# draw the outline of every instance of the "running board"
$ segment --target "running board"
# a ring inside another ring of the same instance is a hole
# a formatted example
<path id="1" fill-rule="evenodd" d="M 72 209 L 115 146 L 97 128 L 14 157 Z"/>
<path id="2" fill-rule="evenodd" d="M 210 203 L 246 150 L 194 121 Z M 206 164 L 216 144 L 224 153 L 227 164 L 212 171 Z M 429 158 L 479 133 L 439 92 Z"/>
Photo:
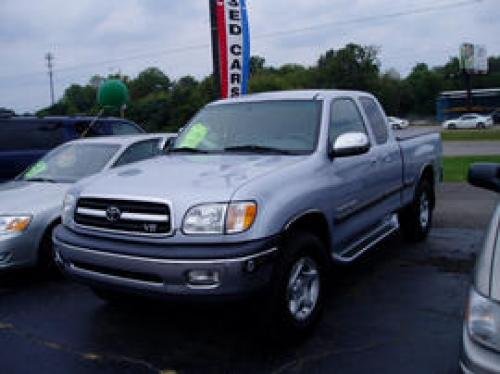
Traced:
<path id="1" fill-rule="evenodd" d="M 333 256 L 334 260 L 345 263 L 352 262 L 381 241 L 396 231 L 399 227 L 398 219 L 396 214 L 394 214 L 386 219 L 379 225 L 338 254 L 334 252 Z"/>

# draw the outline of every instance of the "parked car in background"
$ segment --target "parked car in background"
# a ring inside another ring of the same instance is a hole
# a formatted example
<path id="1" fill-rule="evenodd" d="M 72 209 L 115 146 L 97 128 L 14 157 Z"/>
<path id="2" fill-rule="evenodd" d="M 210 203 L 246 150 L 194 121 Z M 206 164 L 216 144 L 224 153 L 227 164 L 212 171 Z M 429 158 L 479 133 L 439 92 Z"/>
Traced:
<path id="1" fill-rule="evenodd" d="M 68 141 L 80 138 L 109 135 L 116 135 L 139 134 L 144 133 L 143 129 L 135 123 L 123 119 L 106 117 L 100 118 L 90 126 L 95 117 L 74 116 L 70 117 L 47 117 L 13 116 L 4 111 L 0 119 L 0 183 L 15 177 L 53 148 Z"/>
<path id="2" fill-rule="evenodd" d="M 98 296 L 112 301 L 123 298 L 122 292 L 196 298 L 241 297 L 263 290 L 269 292 L 270 310 L 267 316 L 286 332 L 300 335 L 311 328 L 320 315 L 328 271 L 333 262 L 350 263 L 400 228 L 409 240 L 424 240 L 431 227 L 436 188 L 441 176 L 441 134 L 434 133 L 398 140 L 394 135 L 381 106 L 373 96 L 363 92 L 330 90 L 263 93 L 212 103 L 200 111 L 178 136 L 167 157 L 149 160 L 78 183 L 66 195 L 63 211 L 63 224 L 55 228 L 53 237 L 57 261 L 64 272 L 77 280 L 91 285 Z"/>
<path id="3" fill-rule="evenodd" d="M 52 230 L 60 220 L 61 209 L 64 196 L 72 184 L 81 179 L 99 172 L 162 154 L 164 145 L 173 134 L 152 134 L 128 136 L 104 137 L 71 141 L 56 148 L 30 167 L 15 180 L 0 185 L 0 270 L 39 265 L 43 267 L 50 267 L 52 258 L 52 247 L 51 236 Z"/>
<path id="4" fill-rule="evenodd" d="M 442 127 L 446 129 L 473 129 L 475 128 L 480 129 L 484 129 L 493 126 L 493 121 L 492 117 L 487 115 L 473 114 L 465 114 L 455 119 L 451 119 L 443 122 Z"/>
<path id="5" fill-rule="evenodd" d="M 403 129 L 408 127 L 409 125 L 409 121 L 405 119 L 403 119 L 396 117 L 392 116 L 388 116 L 389 125 L 393 128 L 391 129 Z"/>
<path id="6" fill-rule="evenodd" d="M 464 321 L 460 365 L 464 373 L 500 373 L 500 205 L 499 203 L 489 225 L 489 229 L 485 238 L 482 250 L 477 260 L 473 282 L 469 294 Z M 469 171 L 469 182 L 473 185 L 491 190 L 500 193 L 500 164 L 486 163 L 472 165 Z"/>

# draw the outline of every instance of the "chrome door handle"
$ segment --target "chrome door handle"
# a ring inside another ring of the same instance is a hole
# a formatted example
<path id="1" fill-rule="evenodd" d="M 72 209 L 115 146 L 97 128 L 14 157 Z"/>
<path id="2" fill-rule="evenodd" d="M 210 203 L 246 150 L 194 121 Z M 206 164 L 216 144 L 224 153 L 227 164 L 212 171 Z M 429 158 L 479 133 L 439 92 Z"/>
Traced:
<path id="1" fill-rule="evenodd" d="M 371 160 L 370 158 L 370 163 L 371 165 L 375 165 L 377 163 L 377 159 L 376 158 L 372 158 Z"/>

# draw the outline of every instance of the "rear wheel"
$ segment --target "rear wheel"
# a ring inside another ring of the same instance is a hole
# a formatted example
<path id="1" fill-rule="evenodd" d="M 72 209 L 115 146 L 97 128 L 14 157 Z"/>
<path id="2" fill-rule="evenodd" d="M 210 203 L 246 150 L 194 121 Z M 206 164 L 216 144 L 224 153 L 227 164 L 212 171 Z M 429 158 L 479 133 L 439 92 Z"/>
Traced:
<path id="1" fill-rule="evenodd" d="M 417 188 L 413 202 L 399 213 L 399 221 L 402 232 L 405 238 L 411 241 L 421 241 L 426 238 L 432 225 L 433 211 L 433 188 L 431 183 L 427 180 L 422 180 Z"/>
<path id="2" fill-rule="evenodd" d="M 273 283 L 273 289 L 269 297 L 273 327 L 278 330 L 280 338 L 285 337 L 300 338 L 311 331 L 319 319 L 323 305 L 323 297 L 326 284 L 326 271 L 328 258 L 323 244 L 319 238 L 313 234 L 303 231 L 291 234 L 282 250 L 282 254 L 275 267 Z"/>
<path id="3" fill-rule="evenodd" d="M 478 123 L 476 127 L 478 128 L 476 129 L 483 129 L 485 128 L 485 124 L 483 123 Z"/>
<path id="4" fill-rule="evenodd" d="M 448 129 L 452 130 L 456 129 L 456 125 L 453 123 L 452 123 L 448 125 Z"/>

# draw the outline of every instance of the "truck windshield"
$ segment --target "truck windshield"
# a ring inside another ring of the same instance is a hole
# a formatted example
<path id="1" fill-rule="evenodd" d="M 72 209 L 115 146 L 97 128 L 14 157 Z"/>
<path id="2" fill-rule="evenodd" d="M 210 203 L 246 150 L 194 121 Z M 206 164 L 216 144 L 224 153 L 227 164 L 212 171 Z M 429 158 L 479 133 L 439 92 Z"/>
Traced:
<path id="1" fill-rule="evenodd" d="M 216 153 L 225 152 L 303 154 L 312 153 L 316 147 L 319 130 L 322 106 L 320 101 L 308 100 L 285 100 L 281 101 L 272 101 L 226 104 L 207 106 L 197 114 L 180 134 L 170 152 Z"/>
<path id="2" fill-rule="evenodd" d="M 120 145 L 106 144 L 66 144 L 55 149 L 25 171 L 18 179 L 19 180 L 38 182 L 67 183 L 74 183 L 80 179 L 91 175 L 101 171 L 116 153 L 120 149 Z"/>

